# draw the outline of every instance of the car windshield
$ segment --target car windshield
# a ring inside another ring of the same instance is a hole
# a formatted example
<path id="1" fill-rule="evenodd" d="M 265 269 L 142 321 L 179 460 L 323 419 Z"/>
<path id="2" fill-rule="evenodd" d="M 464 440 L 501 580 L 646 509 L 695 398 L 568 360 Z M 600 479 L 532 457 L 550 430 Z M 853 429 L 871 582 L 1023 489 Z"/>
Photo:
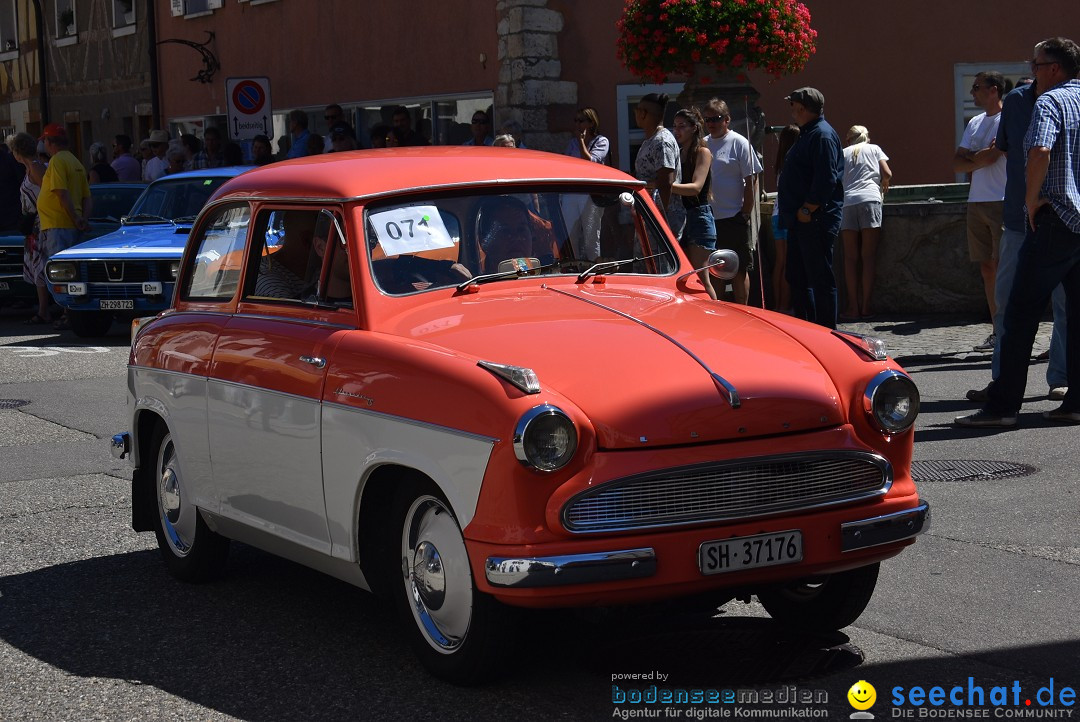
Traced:
<path id="1" fill-rule="evenodd" d="M 124 186 L 109 184 L 96 184 L 91 189 L 94 219 L 103 219 L 118 220 L 123 216 L 129 214 L 135 202 L 144 191 L 146 186 Z"/>
<path id="2" fill-rule="evenodd" d="M 216 177 L 189 177 L 172 180 L 159 180 L 149 186 L 130 211 L 127 222 L 137 224 L 171 222 L 176 220 L 195 217 L 218 187 L 228 180 L 228 177 L 214 176 Z"/>
<path id="3" fill-rule="evenodd" d="M 666 275 L 676 271 L 677 259 L 660 226 L 644 204 L 641 195 L 626 187 L 597 187 L 553 188 L 549 184 L 541 189 L 517 188 L 512 192 L 497 193 L 480 189 L 467 195 L 441 194 L 374 204 L 366 209 L 367 248 L 375 282 L 386 294 L 401 295 L 454 286 L 464 288 L 474 284 L 505 281 L 524 276 L 572 275 L 586 277 L 594 273 Z"/>

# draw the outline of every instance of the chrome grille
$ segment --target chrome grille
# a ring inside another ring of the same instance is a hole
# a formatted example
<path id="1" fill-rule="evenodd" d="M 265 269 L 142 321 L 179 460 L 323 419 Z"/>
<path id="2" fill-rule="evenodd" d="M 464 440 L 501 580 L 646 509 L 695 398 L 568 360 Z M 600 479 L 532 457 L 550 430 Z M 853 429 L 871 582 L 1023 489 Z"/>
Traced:
<path id="1" fill-rule="evenodd" d="M 860 500 L 884 494 L 892 483 L 891 467 L 883 457 L 868 453 L 821 452 L 817 453 L 765 457 L 669 469 L 613 481 L 575 496 L 563 507 L 563 525 L 572 532 L 594 532 L 695 524 L 750 518 Z"/>

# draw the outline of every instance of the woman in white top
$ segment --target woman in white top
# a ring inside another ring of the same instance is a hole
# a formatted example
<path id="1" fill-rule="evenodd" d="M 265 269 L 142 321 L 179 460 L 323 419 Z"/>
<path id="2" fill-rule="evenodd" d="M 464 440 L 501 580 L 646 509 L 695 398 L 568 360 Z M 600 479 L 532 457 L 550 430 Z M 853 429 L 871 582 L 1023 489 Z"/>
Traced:
<path id="1" fill-rule="evenodd" d="M 841 320 L 848 321 L 872 316 L 870 301 L 875 274 L 876 254 L 882 220 L 882 201 L 888 189 L 892 174 L 887 162 L 888 157 L 880 147 L 869 142 L 869 132 L 864 126 L 854 125 L 847 132 L 844 153 L 844 202 L 841 227 L 846 287 L 846 311 L 841 316 Z"/>

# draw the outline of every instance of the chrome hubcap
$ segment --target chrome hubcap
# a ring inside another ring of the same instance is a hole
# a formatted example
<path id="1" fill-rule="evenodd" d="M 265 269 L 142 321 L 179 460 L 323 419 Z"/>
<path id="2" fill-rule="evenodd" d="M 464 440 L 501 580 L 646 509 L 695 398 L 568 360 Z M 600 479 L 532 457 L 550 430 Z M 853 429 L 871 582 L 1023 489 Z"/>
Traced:
<path id="1" fill-rule="evenodd" d="M 422 602 L 427 608 L 436 610 L 443 606 L 445 599 L 445 577 L 440 556 L 436 547 L 426 540 L 418 546 L 414 555 L 412 569 L 413 579 Z"/>
<path id="2" fill-rule="evenodd" d="M 171 551 L 178 556 L 186 556 L 192 547 L 196 527 L 197 511 L 193 505 L 184 503 L 183 480 L 178 458 L 170 434 L 166 434 L 158 451 L 157 466 L 157 499 L 160 522 L 167 543 Z"/>
<path id="3" fill-rule="evenodd" d="M 404 520 L 401 551 L 402 567 L 413 617 L 426 641 L 435 649 L 443 653 L 452 653 L 463 643 L 471 622 L 473 586 L 465 545 L 458 525 L 441 500 L 430 496 L 423 496 L 413 502 Z"/>

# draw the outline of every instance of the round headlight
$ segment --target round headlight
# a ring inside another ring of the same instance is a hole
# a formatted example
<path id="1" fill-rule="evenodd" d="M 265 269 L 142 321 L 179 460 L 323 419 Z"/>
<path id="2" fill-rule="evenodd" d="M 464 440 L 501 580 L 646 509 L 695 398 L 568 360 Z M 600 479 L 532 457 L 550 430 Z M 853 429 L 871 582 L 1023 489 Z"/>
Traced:
<path id="1" fill-rule="evenodd" d="M 909 428 L 914 422 L 919 412 L 920 396 L 915 383 L 906 375 L 894 370 L 885 370 L 873 378 L 868 385 L 864 397 L 864 407 L 867 413 L 881 431 L 891 434 L 901 432 Z"/>
<path id="2" fill-rule="evenodd" d="M 562 410 L 550 405 L 536 406 L 524 414 L 517 424 L 514 434 L 514 448 L 516 457 L 525 465 L 540 471 L 549 472 L 561 469 L 572 459 L 577 447 L 577 432 L 572 422 Z"/>
<path id="3" fill-rule="evenodd" d="M 71 262 L 53 262 L 48 264 L 46 270 L 49 281 L 54 282 L 66 282 L 76 280 L 77 274 L 76 264 Z"/>

